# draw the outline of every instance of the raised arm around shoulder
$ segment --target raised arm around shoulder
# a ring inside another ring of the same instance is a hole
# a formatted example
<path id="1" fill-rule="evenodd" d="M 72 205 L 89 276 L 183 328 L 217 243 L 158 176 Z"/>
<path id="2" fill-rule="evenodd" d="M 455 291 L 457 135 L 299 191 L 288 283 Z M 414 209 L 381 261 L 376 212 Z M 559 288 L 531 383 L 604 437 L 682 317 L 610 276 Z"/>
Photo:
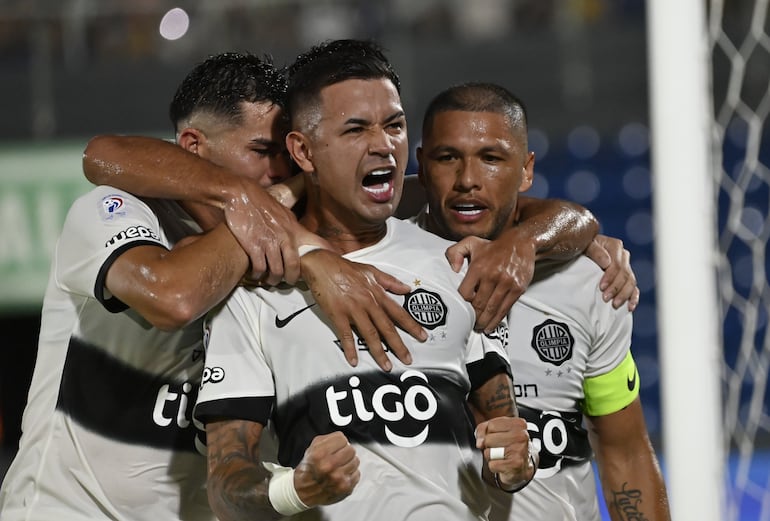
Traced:
<path id="1" fill-rule="evenodd" d="M 299 276 L 299 261 L 292 238 L 300 227 L 293 214 L 269 195 L 256 181 L 232 172 L 194 154 L 175 144 L 154 138 L 137 136 L 97 136 L 88 143 L 83 159 L 83 167 L 88 179 L 94 182 L 114 186 L 139 196 L 170 199 L 204 204 L 221 209 L 228 226 L 251 260 L 253 278 L 265 277 L 270 284 L 275 284 L 284 278 L 292 284 Z"/>
<path id="2" fill-rule="evenodd" d="M 227 201 L 231 199 L 241 180 L 237 174 L 200 157 L 171 142 L 156 138 L 140 136 L 101 135 L 93 138 L 87 144 L 83 157 L 83 169 L 87 179 L 96 185 L 111 185 L 139 196 L 198 202 L 223 209 Z"/>
<path id="3" fill-rule="evenodd" d="M 470 259 L 469 266 L 459 290 L 464 299 L 471 302 L 476 312 L 476 330 L 491 331 L 508 312 L 513 304 L 528 287 L 533 277 L 536 261 L 544 259 L 569 259 L 581 254 L 591 242 L 598 229 L 598 222 L 588 210 L 578 205 L 565 201 L 536 199 L 520 197 L 516 224 L 505 230 L 491 242 L 475 237 L 466 237 L 447 250 L 447 258 L 455 271 L 459 270 L 465 257 Z"/>
<path id="4" fill-rule="evenodd" d="M 286 208 L 293 208 L 305 194 L 304 176 L 300 175 L 295 175 L 278 183 L 271 185 L 266 190 L 273 198 Z"/>
<path id="5" fill-rule="evenodd" d="M 128 249 L 115 260 L 108 270 L 105 285 L 112 295 L 136 311 L 152 324 L 162 330 L 173 330 L 185 326 L 205 313 L 231 292 L 244 275 L 248 265 L 248 257 L 223 223 L 212 231 L 200 236 L 186 238 L 169 251 L 159 246 L 143 245 Z"/>
<path id="6" fill-rule="evenodd" d="M 598 234 L 586 250 L 585 255 L 605 271 L 600 282 L 600 286 L 605 302 L 612 300 L 612 305 L 617 309 L 626 302 L 629 311 L 634 311 L 639 303 L 640 293 L 636 278 L 630 263 L 630 252 L 624 247 L 623 242 L 619 239 Z"/>
<path id="7" fill-rule="evenodd" d="M 580 205 L 568 201 L 553 199 L 540 199 L 521 196 L 518 203 L 517 227 L 519 233 L 531 237 L 538 260 L 544 259 L 567 260 L 583 253 L 599 231 L 599 223 L 590 211 Z"/>

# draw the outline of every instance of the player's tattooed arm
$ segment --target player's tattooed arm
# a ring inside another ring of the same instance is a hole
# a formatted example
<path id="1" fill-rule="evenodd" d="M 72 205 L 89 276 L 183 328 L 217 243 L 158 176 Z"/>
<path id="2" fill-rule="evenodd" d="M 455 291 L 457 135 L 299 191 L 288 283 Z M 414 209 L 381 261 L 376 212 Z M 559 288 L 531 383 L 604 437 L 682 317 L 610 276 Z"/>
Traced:
<path id="1" fill-rule="evenodd" d="M 239 420 L 212 421 L 206 425 L 208 452 L 208 496 L 211 507 L 220 521 L 235 521 L 259 519 L 280 519 L 280 515 L 271 506 L 268 497 L 268 485 L 270 474 L 261 464 L 259 454 L 259 442 L 263 427 L 260 423 Z"/>
<path id="2" fill-rule="evenodd" d="M 538 462 L 530 456 L 529 445 L 529 437 L 526 427 L 526 421 L 518 416 L 513 390 L 513 384 L 509 375 L 500 373 L 487 381 L 469 396 L 469 404 L 478 424 L 475 431 L 477 448 L 483 451 L 484 463 L 482 474 L 486 482 L 509 492 L 514 492 L 523 489 L 534 476 Z"/>
<path id="3" fill-rule="evenodd" d="M 488 380 L 469 395 L 469 401 L 475 414 L 477 414 L 477 422 L 487 420 L 500 416 L 518 416 L 512 385 L 512 381 L 509 375 L 503 373 L 499 373 Z"/>
<path id="4" fill-rule="evenodd" d="M 220 521 L 245 521 L 282 519 L 281 515 L 274 508 L 269 499 L 269 484 L 271 475 L 261 463 L 259 449 L 263 426 L 259 423 L 241 420 L 225 420 L 206 423 L 208 454 L 208 497 L 210 506 Z M 354 449 L 340 431 L 316 436 L 306 450 L 303 458 L 294 470 L 293 483 L 298 498 L 307 508 L 335 503 L 350 495 L 360 479 L 359 462 Z"/>
<path id="5" fill-rule="evenodd" d="M 655 453 L 648 437 L 640 400 L 638 396 L 629 406 L 612 414 L 586 418 L 591 445 L 595 453 L 602 488 L 610 517 L 612 521 L 627 521 L 641 519 L 649 521 L 670 521 L 670 515 L 666 489 Z"/>
<path id="6" fill-rule="evenodd" d="M 649 519 L 643 512 L 644 499 L 642 490 L 636 489 L 629 489 L 627 483 L 624 483 L 619 490 L 612 490 L 612 496 L 606 500 L 610 507 L 611 519 L 616 519 L 624 521 L 647 520 Z"/>

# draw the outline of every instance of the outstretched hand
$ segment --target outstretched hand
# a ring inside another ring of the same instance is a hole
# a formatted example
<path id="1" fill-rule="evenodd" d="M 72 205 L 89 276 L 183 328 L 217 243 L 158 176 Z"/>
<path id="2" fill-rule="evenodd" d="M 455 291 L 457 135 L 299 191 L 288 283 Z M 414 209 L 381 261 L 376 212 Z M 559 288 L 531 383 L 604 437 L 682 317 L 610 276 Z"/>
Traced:
<path id="1" fill-rule="evenodd" d="M 352 262 L 331 251 L 320 249 L 303 256 L 301 260 L 302 276 L 312 292 L 314 298 L 331 322 L 348 362 L 355 366 L 358 362 L 358 348 L 353 331 L 355 329 L 371 355 L 382 369 L 389 371 L 393 368 L 386 351 L 388 349 L 405 364 L 411 364 L 411 356 L 396 329 L 396 325 L 418 340 L 423 341 L 428 337 L 422 327 L 395 301 L 388 296 L 388 292 L 401 295 L 408 293 L 411 287 L 369 265 Z"/>
<path id="2" fill-rule="evenodd" d="M 514 227 L 504 232 L 495 242 L 472 236 L 466 237 L 446 250 L 446 256 L 455 272 L 459 271 L 465 257 L 470 260 L 466 274 L 458 290 L 464 299 L 471 303 L 476 312 L 476 329 L 491 332 L 507 314 L 514 303 L 526 290 L 534 275 L 536 252 L 532 239 L 519 235 Z"/>
<path id="3" fill-rule="evenodd" d="M 292 237 L 299 232 L 300 225 L 292 212 L 277 201 L 266 191 L 244 178 L 236 195 L 229 199 L 223 207 L 226 222 L 229 228 L 249 257 L 251 265 L 249 278 L 260 281 L 268 285 L 276 285 L 282 280 L 293 285 L 298 279 L 300 274 L 299 256 L 296 245 Z"/>
<path id="4" fill-rule="evenodd" d="M 635 275 L 630 264 L 630 252 L 624 248 L 623 242 L 619 239 L 598 234 L 586 250 L 585 254 L 605 271 L 600 281 L 600 289 L 605 302 L 611 301 L 614 308 L 618 308 L 627 302 L 629 311 L 633 311 L 639 303 L 640 293 Z"/>

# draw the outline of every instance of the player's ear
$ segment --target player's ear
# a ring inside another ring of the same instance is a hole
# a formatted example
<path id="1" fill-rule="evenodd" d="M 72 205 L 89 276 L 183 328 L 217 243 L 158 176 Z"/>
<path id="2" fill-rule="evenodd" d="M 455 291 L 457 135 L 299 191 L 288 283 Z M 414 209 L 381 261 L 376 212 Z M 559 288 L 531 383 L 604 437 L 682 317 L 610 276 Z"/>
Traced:
<path id="1" fill-rule="evenodd" d="M 205 156 L 205 148 L 206 136 L 198 129 L 188 127 L 181 130 L 178 134 L 177 143 L 186 150 L 200 156 L 200 155 Z"/>
<path id="2" fill-rule="evenodd" d="M 521 183 L 519 188 L 519 192 L 524 192 L 532 186 L 534 174 L 535 153 L 533 151 L 529 151 L 527 156 L 527 160 L 522 168 L 522 176 Z"/>
<path id="3" fill-rule="evenodd" d="M 286 144 L 288 152 L 303 172 L 313 172 L 315 169 L 312 160 L 312 152 L 309 146 L 309 141 L 303 133 L 296 131 L 290 131 L 286 137 Z"/>
<path id="4" fill-rule="evenodd" d="M 417 175 L 421 185 L 424 187 L 426 186 L 426 182 L 425 175 L 423 171 L 423 149 L 421 146 L 417 146 L 415 154 L 417 162 Z"/>

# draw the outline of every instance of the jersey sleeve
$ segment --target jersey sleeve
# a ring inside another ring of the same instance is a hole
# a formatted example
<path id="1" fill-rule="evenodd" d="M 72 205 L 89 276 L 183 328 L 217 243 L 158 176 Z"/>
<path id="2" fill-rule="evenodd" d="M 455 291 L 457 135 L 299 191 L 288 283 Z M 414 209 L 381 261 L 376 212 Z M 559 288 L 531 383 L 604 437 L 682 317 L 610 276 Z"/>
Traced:
<path id="1" fill-rule="evenodd" d="M 615 310 L 609 303 L 605 303 L 597 290 L 593 308 L 594 314 L 595 335 L 585 374 L 583 387 L 584 395 L 582 406 L 584 413 L 591 416 L 607 415 L 625 407 L 635 399 L 639 391 L 639 382 L 638 373 L 630 349 L 632 330 L 632 316 L 625 306 Z"/>
<path id="2" fill-rule="evenodd" d="M 107 272 L 114 261 L 129 248 L 141 245 L 154 245 L 168 249 L 168 245 L 163 237 L 158 218 L 146 204 L 136 197 L 113 188 L 103 186 L 95 189 L 77 200 L 70 209 L 55 251 L 54 268 L 55 282 L 66 292 L 98 299 L 109 311 L 118 312 L 127 308 L 124 304 L 109 294 L 104 285 Z"/>
<path id="3" fill-rule="evenodd" d="M 500 373 L 505 373 L 512 377 L 510 363 L 507 352 L 508 330 L 507 319 L 504 319 L 491 333 L 485 333 L 471 332 L 467 346 L 466 362 L 472 391 L 477 389 L 492 377 Z"/>
<path id="4" fill-rule="evenodd" d="M 238 419 L 257 422 L 266 425 L 271 412 L 275 391 L 271 369 L 264 355 L 259 328 L 260 300 L 246 289 L 238 288 L 221 306 L 210 313 L 204 323 L 205 367 L 197 402 L 194 411 L 195 418 L 203 423 L 215 419 Z"/>
<path id="5" fill-rule="evenodd" d="M 591 307 L 591 313 L 588 319 L 593 323 L 591 347 L 585 372 L 586 377 L 595 377 L 609 372 L 616 368 L 624 359 L 630 349 L 632 330 L 632 315 L 624 306 L 616 310 L 610 303 L 603 302 L 597 283 L 597 287 L 594 293 L 594 301 Z"/>

